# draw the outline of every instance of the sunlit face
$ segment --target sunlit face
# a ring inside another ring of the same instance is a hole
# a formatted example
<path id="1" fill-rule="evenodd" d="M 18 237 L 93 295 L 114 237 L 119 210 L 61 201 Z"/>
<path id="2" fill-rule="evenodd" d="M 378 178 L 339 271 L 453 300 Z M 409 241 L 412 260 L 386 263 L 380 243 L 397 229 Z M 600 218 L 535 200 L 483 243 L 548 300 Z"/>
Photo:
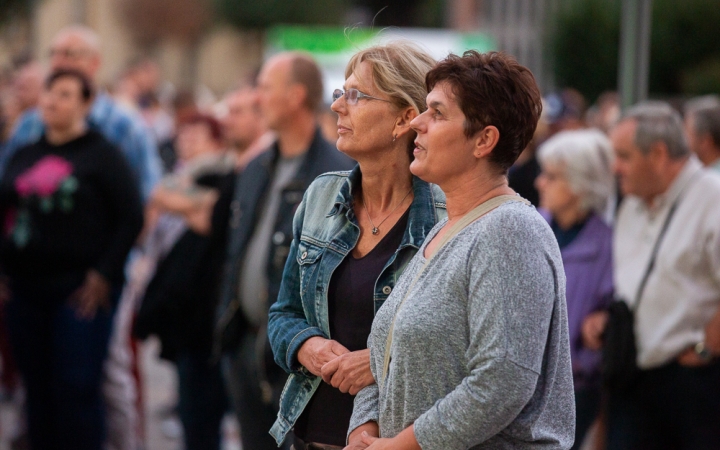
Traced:
<path id="1" fill-rule="evenodd" d="M 545 209 L 554 217 L 569 211 L 574 211 L 578 209 L 580 205 L 580 198 L 572 190 L 565 174 L 564 168 L 558 164 L 544 164 L 540 175 L 536 178 L 535 185 L 538 190 L 540 199 L 540 206 Z"/>
<path id="2" fill-rule="evenodd" d="M 626 195 L 634 195 L 646 199 L 651 199 L 656 193 L 656 184 L 657 177 L 649 155 L 645 155 L 635 144 L 635 136 L 638 123 L 634 120 L 630 119 L 621 122 L 611 131 L 610 136 L 615 153 L 614 171 L 618 176 L 622 193 Z"/>
<path id="3" fill-rule="evenodd" d="M 258 86 L 257 90 L 260 109 L 263 117 L 270 129 L 279 130 L 285 121 L 291 120 L 291 115 L 293 111 L 291 105 L 296 104 L 298 99 L 292 98 L 298 91 L 292 89 L 291 76 L 291 59 L 284 57 L 271 59 L 264 65 L 258 77 Z"/>
<path id="4" fill-rule="evenodd" d="M 450 85 L 446 82 L 441 82 L 436 85 L 427 97 L 428 109 L 411 122 L 411 127 L 418 133 L 415 141 L 414 160 L 411 164 L 410 169 L 413 174 L 428 182 L 437 184 L 443 189 L 459 175 L 469 171 L 476 167 L 478 161 L 473 154 L 474 146 L 474 140 L 466 137 L 464 133 L 465 116 L 456 101 Z"/>
<path id="5" fill-rule="evenodd" d="M 363 62 L 357 66 L 356 71 L 347 78 L 343 87 L 343 91 L 353 88 L 378 99 L 359 98 L 354 105 L 348 104 L 345 94 L 333 102 L 331 109 L 338 114 L 337 125 L 338 138 L 337 143 L 337 148 L 352 158 L 357 160 L 392 148 L 394 126 L 399 117 L 399 111 L 390 102 L 388 97 L 378 91 L 373 81 L 371 64 Z"/>
<path id="6" fill-rule="evenodd" d="M 53 43 L 50 50 L 50 63 L 52 71 L 63 69 L 77 70 L 85 74 L 89 78 L 93 79 L 100 65 L 100 57 L 96 50 L 90 47 L 80 35 L 71 33 L 59 35 Z"/>
<path id="7" fill-rule="evenodd" d="M 50 129 L 59 130 L 65 130 L 71 128 L 84 120 L 88 112 L 89 106 L 82 98 L 82 83 L 77 79 L 69 76 L 57 78 L 51 86 L 42 93 L 40 100 L 40 109 L 44 124 Z"/>
<path id="8" fill-rule="evenodd" d="M 222 119 L 222 124 L 226 139 L 233 145 L 244 148 L 251 144 L 257 137 L 258 131 L 261 126 L 261 119 L 258 109 L 257 93 L 248 89 L 234 94 L 227 100 L 228 111 L 227 115 Z"/>

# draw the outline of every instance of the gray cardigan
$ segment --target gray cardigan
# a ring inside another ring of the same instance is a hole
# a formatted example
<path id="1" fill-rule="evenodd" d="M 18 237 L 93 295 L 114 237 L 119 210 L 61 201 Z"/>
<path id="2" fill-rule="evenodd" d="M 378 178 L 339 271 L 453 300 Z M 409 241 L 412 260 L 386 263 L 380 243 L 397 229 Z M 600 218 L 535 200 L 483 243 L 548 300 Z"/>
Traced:
<path id="1" fill-rule="evenodd" d="M 399 312 L 395 324 L 389 372 L 386 381 L 367 387 L 357 395 L 349 432 L 369 421 L 379 421 L 381 437 L 392 437 L 414 423 L 415 436 L 423 450 L 478 449 L 568 449 L 573 443 L 575 420 L 574 400 L 565 298 L 565 277 L 558 245 L 548 225 L 533 207 L 518 203 L 510 203 L 501 206 L 468 226 L 438 251 L 415 285 Z M 376 316 L 368 343 L 371 353 L 371 367 L 376 380 L 382 377 L 385 346 L 389 328 L 398 306 L 424 262 L 424 244 Z M 432 229 L 425 242 L 429 242 L 443 225 L 445 220 Z"/>

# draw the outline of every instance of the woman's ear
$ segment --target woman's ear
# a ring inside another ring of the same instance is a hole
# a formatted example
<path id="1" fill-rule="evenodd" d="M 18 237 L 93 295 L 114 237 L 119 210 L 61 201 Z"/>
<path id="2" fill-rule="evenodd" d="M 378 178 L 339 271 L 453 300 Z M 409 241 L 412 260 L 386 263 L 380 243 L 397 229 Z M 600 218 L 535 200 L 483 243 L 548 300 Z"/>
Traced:
<path id="1" fill-rule="evenodd" d="M 474 156 L 479 159 L 489 156 L 498 143 L 500 135 L 496 126 L 489 125 L 475 135 L 474 140 Z"/>
<path id="2" fill-rule="evenodd" d="M 393 136 L 401 137 L 406 133 L 412 130 L 410 123 L 414 118 L 418 116 L 418 112 L 412 107 L 408 107 L 403 110 L 396 120 L 395 125 L 393 131 Z"/>

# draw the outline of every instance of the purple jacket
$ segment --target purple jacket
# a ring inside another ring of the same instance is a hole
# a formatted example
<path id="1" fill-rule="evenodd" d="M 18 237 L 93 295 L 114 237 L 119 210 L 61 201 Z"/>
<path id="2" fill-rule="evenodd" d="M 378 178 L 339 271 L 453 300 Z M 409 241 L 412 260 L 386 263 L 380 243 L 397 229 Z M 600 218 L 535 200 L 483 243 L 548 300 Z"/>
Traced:
<path id="1" fill-rule="evenodd" d="M 613 289 L 612 254 L 612 229 L 602 219 L 592 214 L 575 239 L 561 251 L 567 282 L 566 297 L 573 373 L 576 390 L 598 385 L 601 355 L 599 351 L 593 351 L 583 347 L 581 333 L 583 320 L 589 314 L 607 307 L 612 297 Z M 541 213 L 549 223 L 551 219 L 547 211 L 541 210 Z"/>

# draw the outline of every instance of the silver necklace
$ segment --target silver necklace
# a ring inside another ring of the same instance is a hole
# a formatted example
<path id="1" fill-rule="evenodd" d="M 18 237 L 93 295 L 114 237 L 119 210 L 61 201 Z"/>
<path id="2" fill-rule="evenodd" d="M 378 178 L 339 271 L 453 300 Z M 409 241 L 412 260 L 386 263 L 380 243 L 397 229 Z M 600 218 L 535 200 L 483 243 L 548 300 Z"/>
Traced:
<path id="1" fill-rule="evenodd" d="M 371 229 L 373 235 L 377 235 L 380 231 L 379 228 L 399 207 L 403 204 L 405 200 L 412 191 L 412 187 L 402 199 L 400 203 L 399 203 L 376 227 L 372 220 L 367 209 L 365 200 L 363 195 L 363 207 L 370 222 L 372 226 L 372 231 Z"/>

